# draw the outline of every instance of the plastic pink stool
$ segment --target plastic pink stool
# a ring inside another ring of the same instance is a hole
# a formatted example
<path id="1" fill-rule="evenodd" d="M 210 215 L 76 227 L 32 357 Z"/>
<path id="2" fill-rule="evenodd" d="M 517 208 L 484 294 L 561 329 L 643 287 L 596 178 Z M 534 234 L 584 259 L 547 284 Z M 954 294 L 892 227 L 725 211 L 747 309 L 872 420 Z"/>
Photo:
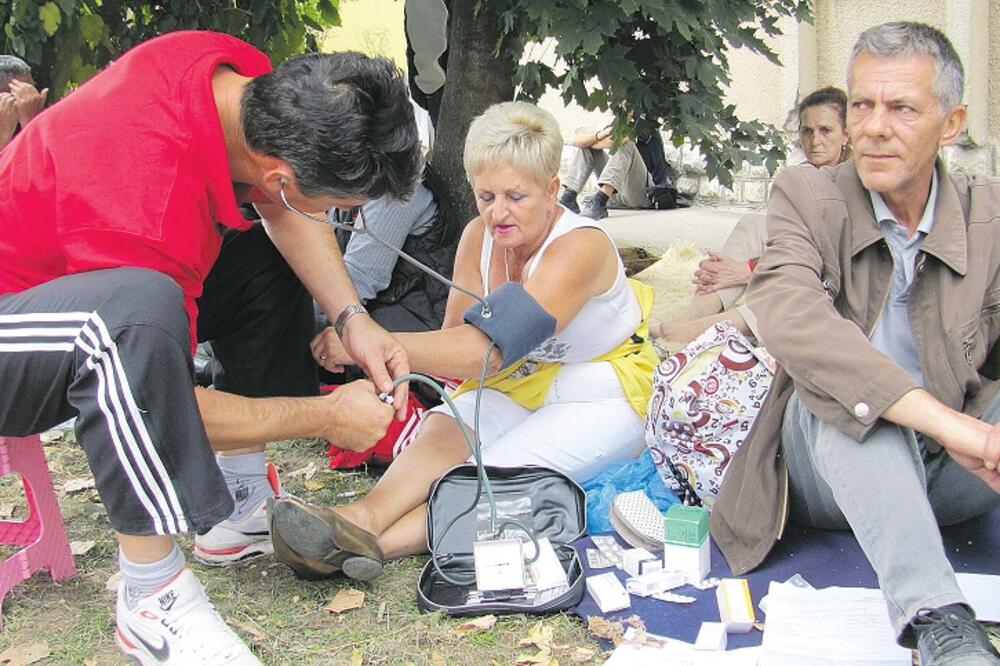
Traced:
<path id="1" fill-rule="evenodd" d="M 0 563 L 0 612 L 5 594 L 19 583 L 43 568 L 47 568 L 53 580 L 57 581 L 76 575 L 76 569 L 39 436 L 34 435 L 27 437 L 0 437 L 0 477 L 14 471 L 21 475 L 28 511 L 28 517 L 24 521 L 0 520 L 0 543 L 24 547 Z M 0 630 L 3 626 L 2 611 L 0 613 Z"/>

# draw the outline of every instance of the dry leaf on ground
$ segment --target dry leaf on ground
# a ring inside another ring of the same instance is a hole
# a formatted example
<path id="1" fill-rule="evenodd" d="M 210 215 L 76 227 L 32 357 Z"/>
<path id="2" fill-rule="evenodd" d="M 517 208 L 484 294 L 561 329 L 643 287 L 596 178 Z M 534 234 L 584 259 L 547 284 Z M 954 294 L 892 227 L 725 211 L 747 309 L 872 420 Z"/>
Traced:
<path id="1" fill-rule="evenodd" d="M 331 613 L 338 614 L 348 611 L 360 608 L 364 605 L 365 597 L 365 593 L 359 590 L 351 589 L 341 589 L 323 608 L 323 610 Z"/>
<path id="2" fill-rule="evenodd" d="M 95 541 L 74 541 L 69 544 L 73 556 L 85 556 L 95 545 Z"/>
<path id="3" fill-rule="evenodd" d="M 616 622 L 610 622 L 602 617 L 598 616 L 589 616 L 587 619 L 587 629 L 594 636 L 611 641 L 616 645 L 621 641 L 623 633 L 621 624 Z"/>
<path id="4" fill-rule="evenodd" d="M 311 492 L 315 492 L 324 488 L 325 484 L 321 481 L 317 480 L 307 480 L 303 483 L 306 490 Z"/>
<path id="5" fill-rule="evenodd" d="M 105 589 L 112 592 L 116 592 L 121 581 L 122 575 L 120 571 L 115 571 L 107 580 L 105 584 Z"/>
<path id="6" fill-rule="evenodd" d="M 575 663 L 588 663 L 595 657 L 596 652 L 593 650 L 581 647 L 577 647 L 570 658 Z"/>
<path id="7" fill-rule="evenodd" d="M 528 636 L 519 641 L 518 646 L 523 647 L 533 646 L 542 649 L 550 648 L 553 640 L 553 628 L 545 625 L 543 621 L 539 621 L 534 624 L 529 631 Z"/>
<path id="8" fill-rule="evenodd" d="M 231 620 L 231 623 L 248 635 L 252 642 L 258 644 L 265 642 L 267 636 L 258 626 L 248 621 L 247 622 L 243 622 L 236 620 Z"/>
<path id="9" fill-rule="evenodd" d="M 95 486 L 95 482 L 93 478 L 79 478 L 67 480 L 63 485 L 63 494 L 71 494 L 96 487 Z"/>
<path id="10" fill-rule="evenodd" d="M 437 666 L 444 666 L 448 663 L 442 654 L 438 652 L 433 652 L 431 655 L 431 663 Z"/>
<path id="11" fill-rule="evenodd" d="M 311 462 L 304 467 L 292 471 L 285 475 L 286 478 L 294 478 L 301 477 L 305 480 L 309 480 L 313 478 L 317 472 L 318 468 L 315 462 Z"/>
<path id="12" fill-rule="evenodd" d="M 10 503 L 0 503 L 0 519 L 8 519 L 12 517 L 16 508 L 16 504 Z"/>
<path id="13" fill-rule="evenodd" d="M 552 657 L 550 649 L 546 646 L 537 653 L 533 655 L 524 654 L 518 655 L 515 665 L 518 666 L 558 666 L 558 660 Z"/>
<path id="14" fill-rule="evenodd" d="M 0 664 L 6 664 L 9 666 L 26 666 L 40 661 L 50 656 L 51 652 L 46 642 L 37 642 L 19 646 L 13 646 L 0 653 Z"/>
<path id="15" fill-rule="evenodd" d="M 360 650 L 354 650 L 352 654 L 351 661 L 350 660 L 351 666 L 362 666 L 364 659 L 364 653 Z"/>
<path id="16" fill-rule="evenodd" d="M 497 622 L 497 617 L 491 614 L 489 615 L 481 616 L 468 621 L 464 622 L 456 627 L 455 631 L 460 634 L 467 634 L 485 630 L 492 628 Z"/>

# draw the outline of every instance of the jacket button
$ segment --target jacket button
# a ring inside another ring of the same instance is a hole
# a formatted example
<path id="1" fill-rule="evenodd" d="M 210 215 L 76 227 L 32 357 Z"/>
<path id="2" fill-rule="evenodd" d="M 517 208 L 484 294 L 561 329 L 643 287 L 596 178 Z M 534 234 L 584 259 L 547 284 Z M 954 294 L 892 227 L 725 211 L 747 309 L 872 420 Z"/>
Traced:
<path id="1" fill-rule="evenodd" d="M 863 418 L 867 417 L 870 413 L 870 408 L 867 404 L 863 402 L 858 402 L 854 407 L 854 412 L 855 416 L 859 418 Z"/>

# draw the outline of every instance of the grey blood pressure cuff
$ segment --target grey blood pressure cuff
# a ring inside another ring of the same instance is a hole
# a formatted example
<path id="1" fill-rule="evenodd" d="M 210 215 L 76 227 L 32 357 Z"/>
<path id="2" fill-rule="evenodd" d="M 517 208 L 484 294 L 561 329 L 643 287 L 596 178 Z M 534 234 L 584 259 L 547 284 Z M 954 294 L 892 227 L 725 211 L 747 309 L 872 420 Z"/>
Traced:
<path id="1" fill-rule="evenodd" d="M 556 319 L 544 310 L 520 283 L 506 282 L 485 298 L 490 307 L 490 316 L 484 316 L 482 303 L 475 303 L 464 312 L 463 320 L 481 330 L 499 349 L 503 358 L 503 369 L 511 366 L 550 337 L 555 334 Z"/>

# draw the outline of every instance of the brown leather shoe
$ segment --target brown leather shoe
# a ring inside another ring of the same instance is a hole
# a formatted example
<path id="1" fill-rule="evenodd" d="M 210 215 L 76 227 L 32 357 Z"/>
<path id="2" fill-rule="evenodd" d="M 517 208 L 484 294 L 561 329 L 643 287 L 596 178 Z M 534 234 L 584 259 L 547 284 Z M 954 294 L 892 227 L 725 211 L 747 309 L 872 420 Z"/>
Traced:
<path id="1" fill-rule="evenodd" d="M 337 576 L 340 572 L 339 568 L 302 556 L 291 549 L 280 535 L 272 528 L 271 534 L 275 557 L 292 569 L 296 576 L 303 579 L 312 581 L 326 579 Z"/>
<path id="2" fill-rule="evenodd" d="M 355 580 L 366 582 L 374 579 L 381 575 L 385 558 L 375 536 L 342 517 L 331 509 L 308 504 L 296 498 L 289 497 L 276 500 L 270 508 L 271 534 L 275 544 L 275 552 L 286 564 L 293 565 L 279 554 L 278 540 L 284 543 L 282 550 L 296 554 L 299 561 L 298 566 L 310 560 L 342 571 L 346 576 Z"/>

